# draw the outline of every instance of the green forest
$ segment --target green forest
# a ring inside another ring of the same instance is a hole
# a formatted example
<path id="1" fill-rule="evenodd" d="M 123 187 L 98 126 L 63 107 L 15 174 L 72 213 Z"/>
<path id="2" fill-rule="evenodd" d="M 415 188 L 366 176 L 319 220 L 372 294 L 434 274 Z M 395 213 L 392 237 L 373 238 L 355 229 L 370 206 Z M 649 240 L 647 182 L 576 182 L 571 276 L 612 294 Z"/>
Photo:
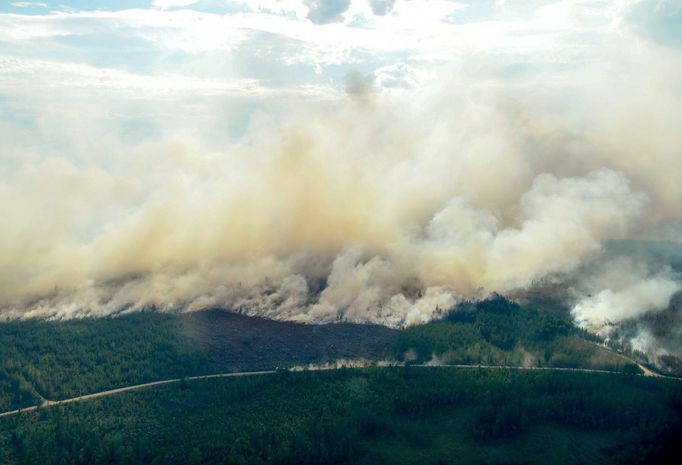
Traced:
<path id="1" fill-rule="evenodd" d="M 521 305 L 498 296 L 481 302 L 461 304 L 447 313 L 443 319 L 398 331 L 380 326 L 342 323 L 323 325 L 306 325 L 253 318 L 219 310 L 181 314 L 164 314 L 150 311 L 107 318 L 60 321 L 30 320 L 0 324 L 0 412 L 40 403 L 44 399 L 57 400 L 124 386 L 172 378 L 237 371 L 263 370 L 334 361 L 339 359 L 394 360 L 410 364 L 428 363 L 571 367 L 637 372 L 638 368 L 621 356 L 596 345 L 572 325 L 565 312 L 532 304 Z"/>
<path id="2" fill-rule="evenodd" d="M 28 321 L 0 324 L 0 384 L 2 391 L 0 398 L 0 409 L 4 411 L 12 407 L 34 404 L 42 397 L 49 399 L 58 399 L 145 381 L 202 373 L 209 369 L 204 353 L 185 336 L 178 325 L 179 319 L 157 314 L 146 313 L 119 318 L 91 319 L 63 322 Z"/>
<path id="3" fill-rule="evenodd" d="M 675 455 L 682 452 L 678 439 L 682 424 L 682 386 L 677 380 L 651 379 L 638 376 L 565 372 L 536 372 L 506 369 L 409 367 L 345 369 L 323 372 L 287 372 L 247 378 L 195 380 L 63 406 L 46 408 L 0 419 L 0 463 L 9 465 L 32 464 L 302 464 L 325 463 L 464 464 L 675 463 Z"/>
<path id="4" fill-rule="evenodd" d="M 625 358 L 596 344 L 594 337 L 574 327 L 566 311 L 556 307 L 537 304 L 518 304 L 499 295 L 483 301 L 463 303 L 448 312 L 443 319 L 407 328 L 397 334 L 393 356 L 398 360 L 413 363 L 425 363 L 434 360 L 440 363 L 457 364 L 479 364 L 517 366 L 583 368 L 613 371 L 639 372 L 639 368 Z"/>
<path id="5" fill-rule="evenodd" d="M 44 399 L 57 400 L 128 385 L 179 377 L 237 371 L 263 370 L 308 363 L 333 361 L 342 358 L 378 359 L 385 355 L 394 342 L 396 331 L 380 326 L 355 324 L 305 325 L 247 317 L 224 311 L 215 310 L 188 314 L 167 314 L 151 311 L 113 317 L 63 321 L 28 320 L 0 324 L 0 412 L 35 404 Z"/>
<path id="6" fill-rule="evenodd" d="M 437 321 L 400 330 L 361 324 L 304 325 L 249 317 L 219 310 L 181 314 L 165 314 L 151 311 L 98 319 L 8 322 L 0 325 L 0 411 L 156 380 L 182 378 L 182 382 L 71 404 L 46 407 L 0 418 L 0 464 L 189 464 L 421 463 L 661 463 L 677 450 L 673 438 L 681 432 L 682 381 L 639 377 L 639 368 L 621 355 L 597 345 L 595 339 L 575 328 L 565 312 L 548 305 L 515 303 L 497 295 L 485 301 L 459 304 Z M 406 366 L 386 368 L 345 369 L 323 372 L 289 372 L 286 367 L 333 361 L 340 359 L 395 360 Z M 427 366 L 436 364 L 497 365 L 516 367 L 557 367 L 608 370 L 616 374 L 514 370 L 505 368 L 463 368 Z M 277 374 L 245 378 L 189 380 L 189 376 L 277 368 Z"/>

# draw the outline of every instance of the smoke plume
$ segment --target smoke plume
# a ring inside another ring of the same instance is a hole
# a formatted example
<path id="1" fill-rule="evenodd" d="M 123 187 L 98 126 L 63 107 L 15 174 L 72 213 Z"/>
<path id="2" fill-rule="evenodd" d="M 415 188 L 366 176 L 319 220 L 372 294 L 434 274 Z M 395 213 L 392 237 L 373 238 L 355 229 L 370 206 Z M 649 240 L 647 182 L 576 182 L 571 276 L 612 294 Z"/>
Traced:
<path id="1" fill-rule="evenodd" d="M 154 307 L 163 311 L 190 311 L 219 306 L 261 316 L 307 322 L 353 321 L 375 322 L 397 327 L 430 321 L 462 300 L 526 290 L 544 282 L 577 284 L 572 313 L 580 326 L 607 335 L 614 326 L 666 309 L 673 295 L 681 289 L 679 269 L 664 257 L 623 256 L 606 246 L 620 241 L 665 239 L 681 241 L 682 155 L 682 97 L 679 90 L 682 62 L 679 55 L 661 46 L 641 44 L 637 50 L 616 44 L 606 48 L 610 61 L 595 60 L 551 78 L 542 72 L 511 79 L 480 57 L 464 56 L 454 70 L 450 64 L 409 92 L 385 92 L 363 80 L 362 92 L 323 101 L 285 99 L 272 106 L 286 111 L 254 114 L 242 135 L 217 148 L 199 137 L 186 137 L 173 126 L 154 140 L 136 142 L 114 134 L 104 141 L 87 140 L 87 127 L 71 133 L 56 125 L 66 146 L 113 152 L 113 157 L 72 157 L 55 150 L 44 156 L 16 157 L 0 181 L 0 314 L 1 318 L 100 316 Z M 614 82 L 603 82 L 603 75 L 619 76 Z"/>
<path id="2" fill-rule="evenodd" d="M 668 307 L 674 294 L 682 290 L 680 275 L 668 268 L 653 274 L 638 273 L 631 268 L 625 273 L 621 271 L 610 274 L 613 279 L 600 286 L 595 295 L 589 295 L 583 298 L 573 307 L 572 312 L 579 325 L 608 337 L 610 330 L 624 321 L 635 319 L 645 314 L 663 311 Z M 626 262 L 620 265 L 631 265 Z M 616 274 L 621 276 L 612 276 Z"/>
<path id="3" fill-rule="evenodd" d="M 368 102 L 341 103 L 333 113 L 305 113 L 279 126 L 253 128 L 253 136 L 221 153 L 206 153 L 179 140 L 140 148 L 119 173 L 92 166 L 80 166 L 58 157 L 20 167 L 12 181 L 2 185 L 7 220 L 2 237 L 2 285 L 0 296 L 5 317 L 101 315 L 150 307 L 169 310 L 222 306 L 271 317 L 318 322 L 338 320 L 369 321 L 398 326 L 427 321 L 462 299 L 527 288 L 546 278 L 568 276 L 601 251 L 606 241 L 628 238 L 635 227 L 662 213 L 652 203 L 656 197 L 608 162 L 593 170 L 593 160 L 583 166 L 554 154 L 557 126 L 547 135 L 543 115 L 520 115 L 505 108 L 460 108 L 427 129 L 402 116 L 384 99 L 376 96 Z M 669 274 L 662 278 L 645 278 L 615 291 L 605 288 L 573 310 L 581 323 L 635 317 L 641 309 L 662 307 L 680 279 Z M 481 111 L 486 119 L 472 122 Z M 537 154 L 542 143 L 550 146 Z"/>

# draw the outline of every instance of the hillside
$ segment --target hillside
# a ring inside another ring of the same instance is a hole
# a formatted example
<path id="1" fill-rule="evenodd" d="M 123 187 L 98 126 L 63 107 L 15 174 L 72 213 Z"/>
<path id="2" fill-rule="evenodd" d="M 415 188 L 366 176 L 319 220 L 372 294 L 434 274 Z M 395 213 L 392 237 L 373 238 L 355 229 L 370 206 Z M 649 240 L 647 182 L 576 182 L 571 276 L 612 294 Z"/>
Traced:
<path id="1" fill-rule="evenodd" d="M 641 370 L 626 357 L 600 346 L 572 325 L 565 310 L 545 302 L 519 304 L 495 295 L 486 301 L 459 304 L 438 321 L 399 330 L 373 325 L 350 324 L 309 325 L 260 319 L 217 309 L 186 314 L 138 313 L 109 318 L 62 321 L 25 321 L 0 324 L 0 400 L 2 411 L 145 382 L 181 377 L 181 381 L 79 402 L 40 408 L 0 418 L 0 463 L 11 465 L 41 464 L 229 464 L 398 463 L 410 464 L 587 463 L 676 463 L 668 458 L 680 452 L 673 438 L 682 433 L 682 382 L 634 376 Z M 330 362 L 341 359 L 392 360 L 407 366 L 296 373 L 285 371 L 253 377 L 189 380 L 189 376 Z M 612 373 L 443 367 L 438 364 L 493 365 L 607 370 Z"/>
<path id="2" fill-rule="evenodd" d="M 0 324 L 0 411 L 37 403 L 42 398 L 57 399 L 155 380 L 229 371 L 268 369 L 316 362 L 322 363 L 344 358 L 359 358 L 376 359 L 384 356 L 393 344 L 397 331 L 381 326 L 344 323 L 325 325 L 307 325 L 249 317 L 221 310 L 184 314 L 164 314 L 156 312 L 144 312 L 111 318 L 58 321 L 33 320 Z"/>
<path id="3" fill-rule="evenodd" d="M 556 308 L 530 304 L 520 305 L 498 296 L 485 301 L 459 305 L 441 320 L 400 330 L 374 325 L 343 323 L 320 325 L 309 325 L 250 317 L 218 309 L 184 314 L 168 314 L 145 312 L 109 318 L 62 321 L 28 321 L 0 324 L 0 410 L 4 411 L 39 403 L 42 399 L 57 400 L 125 386 L 172 378 L 238 371 L 262 370 L 349 359 L 379 360 L 388 359 L 407 364 L 478 364 L 518 366 L 562 367 L 639 372 L 638 368 L 622 356 L 600 347 L 571 325 L 566 313 Z"/>

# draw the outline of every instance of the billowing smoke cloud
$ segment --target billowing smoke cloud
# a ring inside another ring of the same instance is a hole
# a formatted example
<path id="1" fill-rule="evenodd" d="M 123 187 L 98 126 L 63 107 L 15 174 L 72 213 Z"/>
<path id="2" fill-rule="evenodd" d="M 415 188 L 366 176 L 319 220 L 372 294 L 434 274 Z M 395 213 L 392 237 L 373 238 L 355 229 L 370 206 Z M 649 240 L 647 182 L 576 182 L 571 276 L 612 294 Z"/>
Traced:
<path id="1" fill-rule="evenodd" d="M 682 248 L 680 244 L 655 241 L 624 241 L 608 245 L 604 253 L 583 267 L 582 272 L 578 273 L 572 289 L 574 293 L 572 313 L 577 324 L 587 330 L 644 354 L 661 368 L 678 373 L 681 367 L 678 357 L 682 356 L 682 314 L 679 310 L 682 297 L 682 278 L 679 258 Z"/>
<path id="2" fill-rule="evenodd" d="M 440 127 L 424 132 L 377 97 L 346 103 L 329 112 L 304 112 L 282 126 L 253 127 L 254 137 L 219 154 L 206 154 L 175 142 L 131 154 L 124 172 L 77 166 L 57 157 L 21 168 L 12 182 L 3 185 L 8 225 L 3 234 L 2 315 L 55 316 L 101 315 L 153 306 L 170 310 L 224 306 L 253 314 L 304 321 L 371 321 L 397 326 L 427 321 L 453 306 L 459 299 L 485 296 L 486 292 L 524 289 L 549 276 L 567 276 L 602 249 L 603 241 L 626 238 L 631 227 L 643 218 L 648 201 L 619 170 L 604 168 L 573 175 L 544 173 L 514 144 L 515 136 L 499 118 L 514 118 L 501 109 L 488 115 L 499 127 L 453 147 Z M 446 122 L 450 134 L 467 134 L 473 127 L 458 118 Z"/>
<path id="3" fill-rule="evenodd" d="M 623 321 L 632 320 L 648 313 L 660 312 L 668 308 L 673 295 L 682 289 L 682 284 L 679 273 L 675 273 L 670 268 L 650 274 L 643 270 L 632 269 L 632 264 L 621 262 L 617 265 L 630 267 L 612 271 L 609 275 L 611 279 L 603 284 L 604 288 L 582 299 L 573 307 L 572 312 L 578 324 L 592 331 L 608 336 L 610 331 Z"/>
<path id="4" fill-rule="evenodd" d="M 26 146 L 1 167 L 8 171 L 0 179 L 0 314 L 1 318 L 103 315 L 149 308 L 171 311 L 197 310 L 217 306 L 266 317 L 311 322 L 350 320 L 399 326 L 417 324 L 437 317 L 462 299 L 481 298 L 492 292 L 516 293 L 550 281 L 574 289 L 572 312 L 579 325 L 602 334 L 652 315 L 669 318 L 675 328 L 682 326 L 670 304 L 681 287 L 680 264 L 668 251 L 634 254 L 612 247 L 665 236 L 673 245 L 682 239 L 682 162 L 680 53 L 649 44 L 628 47 L 605 40 L 604 51 L 577 67 L 562 66 L 560 73 L 494 66 L 483 57 L 466 55 L 446 67 L 416 73 L 416 64 L 400 61 L 348 74 L 346 96 L 319 101 L 274 97 L 262 107 L 286 110 L 254 113 L 242 135 L 222 145 L 183 133 L 181 121 L 154 139 L 129 140 L 118 127 L 95 132 L 96 118 L 69 119 L 69 113 L 40 115 L 43 126 L 54 129 L 49 154 L 37 154 Z M 660 332 L 646 328 L 634 342 L 649 351 Z M 70 156 L 62 147 L 95 153 L 102 149 L 109 157 Z M 345 12 L 348 2 L 336 2 L 324 18 L 336 18 Z M 89 133 L 107 134 L 102 140 L 88 140 Z M 20 131 L 0 130 L 13 137 L 24 137 Z M 619 77 L 605 84 L 603 75 Z"/>

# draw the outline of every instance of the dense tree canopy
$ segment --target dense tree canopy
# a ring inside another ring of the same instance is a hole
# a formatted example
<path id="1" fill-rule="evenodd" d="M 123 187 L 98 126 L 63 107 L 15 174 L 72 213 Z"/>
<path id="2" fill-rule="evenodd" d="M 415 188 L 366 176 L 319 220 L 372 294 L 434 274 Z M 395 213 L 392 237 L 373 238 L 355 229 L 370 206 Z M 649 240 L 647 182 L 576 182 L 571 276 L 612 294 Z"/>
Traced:
<path id="1" fill-rule="evenodd" d="M 406 367 L 281 374 L 249 378 L 204 380 L 165 386 L 0 419 L 0 462 L 10 465 L 35 464 L 201 463 L 206 464 L 408 463 L 655 463 L 681 450 L 674 439 L 682 425 L 682 386 L 676 380 L 659 380 L 623 375 L 478 369 Z"/>

